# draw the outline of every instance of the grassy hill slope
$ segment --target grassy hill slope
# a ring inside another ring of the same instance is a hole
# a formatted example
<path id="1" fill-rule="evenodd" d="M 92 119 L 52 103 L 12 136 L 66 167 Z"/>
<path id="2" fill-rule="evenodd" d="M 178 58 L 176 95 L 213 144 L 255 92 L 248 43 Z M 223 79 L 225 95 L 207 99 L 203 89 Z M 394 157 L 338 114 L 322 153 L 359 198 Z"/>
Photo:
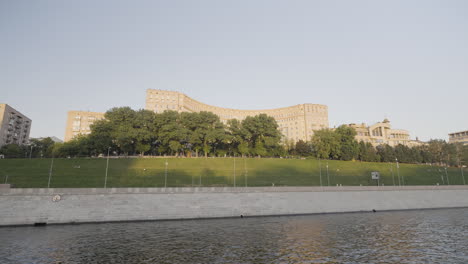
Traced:
<path id="1" fill-rule="evenodd" d="M 444 167 L 424 165 L 401 164 L 398 172 L 395 163 L 374 163 L 354 161 L 320 161 L 313 159 L 300 159 L 216 158 L 122 158 L 116 159 L 112 158 L 109 162 L 107 187 L 165 187 L 165 164 L 167 159 L 167 187 L 212 186 L 234 186 L 234 181 L 237 186 L 301 186 L 320 186 L 321 181 L 323 186 L 349 185 L 377 185 L 376 181 L 371 179 L 370 175 L 371 171 L 379 171 L 381 175 L 380 183 L 386 185 L 418 185 L 424 185 L 447 184 L 447 175 L 450 185 L 463 184 L 460 168 L 448 168 L 446 176 Z M 51 181 L 51 187 L 103 187 L 104 183 L 106 164 L 106 159 L 82 159 L 54 159 Z M 0 163 L 0 183 L 8 182 L 20 188 L 33 187 L 47 187 L 51 159 L 2 159 Z"/>

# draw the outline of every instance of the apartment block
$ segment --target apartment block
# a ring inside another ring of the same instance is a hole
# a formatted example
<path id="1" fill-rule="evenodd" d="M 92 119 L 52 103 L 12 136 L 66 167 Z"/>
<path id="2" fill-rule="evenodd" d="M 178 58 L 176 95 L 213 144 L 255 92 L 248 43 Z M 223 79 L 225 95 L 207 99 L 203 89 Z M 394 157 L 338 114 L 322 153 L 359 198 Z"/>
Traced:
<path id="1" fill-rule="evenodd" d="M 276 120 L 283 135 L 285 139 L 295 141 L 301 140 L 308 141 L 313 134 L 313 131 L 329 127 L 328 118 L 328 108 L 326 105 L 314 104 L 300 104 L 288 107 L 262 110 L 245 110 L 225 108 L 209 105 L 198 101 L 180 92 L 152 89 L 148 89 L 146 93 L 146 104 L 145 109 L 159 113 L 167 110 L 171 110 L 179 112 L 198 112 L 203 111 L 212 112 L 220 117 L 220 119 L 224 124 L 230 119 L 235 119 L 242 120 L 249 116 L 254 116 L 260 114 L 266 114 L 272 117 Z"/>
<path id="2" fill-rule="evenodd" d="M 70 140 L 74 137 L 78 135 L 84 135 L 92 133 L 90 127 L 95 121 L 99 120 L 104 119 L 104 113 L 95 112 L 81 111 L 69 111 L 67 115 L 67 122 L 65 135 L 64 140 L 66 142 Z"/>
<path id="3" fill-rule="evenodd" d="M 29 137 L 31 126 L 32 120 L 27 117 L 23 114 L 18 111 L 7 104 L 0 104 L 0 147 L 4 145 L 11 144 L 25 145 L 29 143 Z"/>
<path id="4" fill-rule="evenodd" d="M 468 145 L 468 130 L 464 131 L 463 131 L 451 133 L 449 135 L 449 143 L 461 143 L 464 145 Z"/>

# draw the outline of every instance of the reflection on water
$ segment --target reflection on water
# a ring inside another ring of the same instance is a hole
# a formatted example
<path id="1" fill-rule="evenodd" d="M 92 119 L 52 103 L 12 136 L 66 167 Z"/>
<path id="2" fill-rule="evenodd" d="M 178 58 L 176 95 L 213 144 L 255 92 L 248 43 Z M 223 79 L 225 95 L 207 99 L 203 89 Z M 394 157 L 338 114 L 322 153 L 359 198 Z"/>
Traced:
<path id="1" fill-rule="evenodd" d="M 303 216 L 175 221 L 48 226 L 44 227 L 16 227 L 0 228 L 0 263 L 253 263 L 446 263 L 468 263 L 468 209 L 440 210 L 317 215 Z"/>

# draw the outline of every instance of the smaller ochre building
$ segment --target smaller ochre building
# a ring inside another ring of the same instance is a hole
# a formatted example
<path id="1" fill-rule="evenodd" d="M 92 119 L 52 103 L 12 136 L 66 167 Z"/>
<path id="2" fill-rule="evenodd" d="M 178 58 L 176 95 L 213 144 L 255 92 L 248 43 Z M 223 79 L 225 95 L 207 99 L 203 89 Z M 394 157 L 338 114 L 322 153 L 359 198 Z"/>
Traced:
<path id="1" fill-rule="evenodd" d="M 0 147 L 4 145 L 11 144 L 25 145 L 29 143 L 29 138 L 32 120 L 7 104 L 0 104 Z"/>
<path id="2" fill-rule="evenodd" d="M 82 134 L 84 135 L 92 133 L 90 127 L 96 120 L 104 119 L 104 113 L 84 111 L 69 111 L 67 115 L 67 119 L 66 130 L 64 140 L 66 142 L 78 135 Z"/>
<path id="3" fill-rule="evenodd" d="M 468 145 L 468 130 L 464 131 L 451 133 L 449 135 L 449 143 L 461 143 L 464 145 Z"/>
<path id="4" fill-rule="evenodd" d="M 393 147 L 399 145 L 399 144 L 411 147 L 417 146 L 423 144 L 420 140 L 411 140 L 408 130 L 398 129 L 392 129 L 390 123 L 389 119 L 385 119 L 381 122 L 378 122 L 368 127 L 365 123 L 359 124 L 350 124 L 347 126 L 354 128 L 356 131 L 356 140 L 359 141 L 368 142 L 375 146 L 387 144 Z"/>

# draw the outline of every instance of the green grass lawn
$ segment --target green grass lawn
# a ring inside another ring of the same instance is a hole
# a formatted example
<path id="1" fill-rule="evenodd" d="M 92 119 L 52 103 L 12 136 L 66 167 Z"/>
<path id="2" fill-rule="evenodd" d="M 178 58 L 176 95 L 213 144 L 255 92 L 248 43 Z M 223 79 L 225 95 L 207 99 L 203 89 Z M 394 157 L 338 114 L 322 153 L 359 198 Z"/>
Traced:
<path id="1" fill-rule="evenodd" d="M 381 175 L 380 183 L 387 186 L 403 184 L 408 185 L 424 185 L 447 184 L 447 177 L 445 173 L 445 168 L 426 165 L 401 164 L 398 172 L 395 163 L 374 163 L 354 161 L 320 161 L 313 159 L 302 159 L 234 158 L 167 158 L 167 187 L 212 186 L 234 186 L 234 181 L 237 186 L 300 186 L 320 186 L 321 181 L 323 186 L 340 184 L 344 186 L 377 185 L 376 181 L 371 180 L 370 173 L 374 171 L 379 171 Z M 165 187 L 165 158 L 121 158 L 119 159 L 110 159 L 109 164 L 107 187 Z M 78 159 L 54 159 L 51 181 L 51 187 L 103 187 L 105 178 L 106 158 L 80 158 Z M 52 159 L 0 159 L 0 183 L 9 183 L 20 188 L 37 187 L 47 187 Z M 448 182 L 452 185 L 463 184 L 460 168 L 447 168 Z"/>

